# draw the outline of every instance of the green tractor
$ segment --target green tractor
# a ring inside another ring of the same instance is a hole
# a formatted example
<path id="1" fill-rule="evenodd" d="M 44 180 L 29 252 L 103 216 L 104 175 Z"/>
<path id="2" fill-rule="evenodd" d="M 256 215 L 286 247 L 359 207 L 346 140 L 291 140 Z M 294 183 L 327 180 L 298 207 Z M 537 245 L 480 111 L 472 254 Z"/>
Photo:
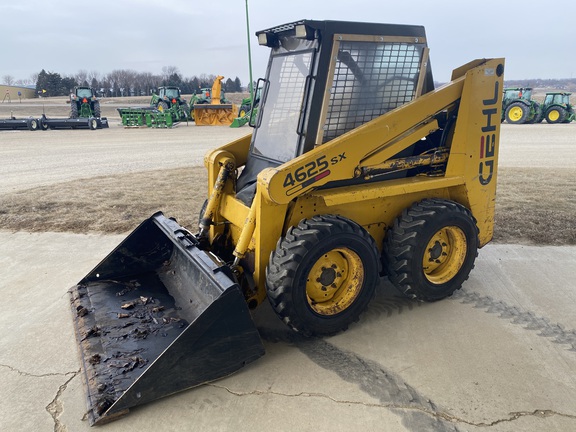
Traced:
<path id="1" fill-rule="evenodd" d="M 190 118 L 194 121 L 194 111 L 193 106 L 199 104 L 212 104 L 212 88 L 200 88 L 198 92 L 194 94 L 191 100 L 191 104 L 190 104 L 192 108 L 190 112 Z M 223 90 L 222 89 L 220 99 L 220 104 L 231 104 L 231 102 L 226 98 Z"/>
<path id="2" fill-rule="evenodd" d="M 229 127 L 235 128 L 240 127 L 244 125 L 249 122 L 252 115 L 256 118 L 258 112 L 258 108 L 260 100 L 261 87 L 259 88 L 256 93 L 254 104 L 253 105 L 251 96 L 243 99 L 238 112 L 238 116 Z"/>
<path id="3" fill-rule="evenodd" d="M 100 103 L 94 90 L 89 87 L 78 86 L 74 88 L 73 92 L 70 96 L 70 118 L 74 119 L 81 118 L 101 118 L 101 112 Z"/>
<path id="4" fill-rule="evenodd" d="M 171 112 L 174 121 L 188 120 L 190 113 L 190 108 L 186 100 L 182 98 L 181 92 L 179 87 L 169 86 L 158 87 L 158 94 L 153 93 L 150 105 L 161 112 Z"/>
<path id="5" fill-rule="evenodd" d="M 531 99 L 532 95 L 532 88 L 509 88 L 504 89 L 502 113 L 503 112 L 502 121 L 506 120 L 509 124 L 514 124 L 535 123 L 540 119 L 542 111 L 539 103 Z"/>
<path id="6" fill-rule="evenodd" d="M 541 106 L 542 115 L 538 122 L 541 122 L 544 118 L 549 124 L 560 123 L 569 123 L 574 120 L 576 120 L 576 114 L 573 106 L 570 102 L 570 97 L 571 93 L 565 92 L 547 92 L 544 101 Z"/>

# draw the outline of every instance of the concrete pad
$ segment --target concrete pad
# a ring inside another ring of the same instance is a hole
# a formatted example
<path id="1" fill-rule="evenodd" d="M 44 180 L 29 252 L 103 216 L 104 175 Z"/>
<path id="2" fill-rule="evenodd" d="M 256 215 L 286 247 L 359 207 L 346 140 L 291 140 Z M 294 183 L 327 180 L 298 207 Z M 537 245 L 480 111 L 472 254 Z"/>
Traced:
<path id="1" fill-rule="evenodd" d="M 258 308 L 254 318 L 265 344 L 266 355 L 233 376 L 131 410 L 126 417 L 101 427 L 107 431 L 251 430 L 256 432 L 273 430 L 394 431 L 561 431 L 576 430 L 576 317 L 573 311 L 576 304 L 576 247 L 542 247 L 490 245 L 481 250 L 476 266 L 462 290 L 446 301 L 422 304 L 402 298 L 385 280 L 366 314 L 346 332 L 331 338 L 305 340 L 284 327 L 266 304 Z M 90 429 L 85 414 L 87 409 L 67 292 L 125 237 L 52 233 L 12 233 L 0 231 L 0 266 L 2 270 L 0 296 L 0 431 L 81 431 Z"/>

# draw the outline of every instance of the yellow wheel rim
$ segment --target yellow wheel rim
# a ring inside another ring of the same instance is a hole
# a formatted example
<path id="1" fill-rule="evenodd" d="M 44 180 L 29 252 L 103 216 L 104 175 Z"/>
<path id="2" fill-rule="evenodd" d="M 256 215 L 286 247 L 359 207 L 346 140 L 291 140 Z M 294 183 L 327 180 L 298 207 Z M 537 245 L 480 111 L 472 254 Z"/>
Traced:
<path id="1" fill-rule="evenodd" d="M 557 121 L 559 119 L 560 115 L 559 111 L 557 110 L 551 110 L 548 115 L 549 120 L 553 121 Z"/>
<path id="2" fill-rule="evenodd" d="M 467 243 L 465 233 L 459 227 L 453 226 L 449 226 L 443 228 L 434 234 L 426 247 L 423 258 L 423 269 L 426 279 L 433 284 L 442 284 L 447 282 L 454 278 L 461 269 L 466 257 L 467 247 Z"/>
<path id="3" fill-rule="evenodd" d="M 313 266 L 309 272 L 306 284 L 306 292 L 308 303 L 315 312 L 321 315 L 335 315 L 347 309 L 359 295 L 364 281 L 364 268 L 360 257 L 353 251 L 347 248 L 336 248 L 322 255 Z"/>
<path id="4" fill-rule="evenodd" d="M 238 115 L 238 117 L 244 117 L 246 115 L 246 111 L 242 109 L 241 109 Z"/>
<path id="5" fill-rule="evenodd" d="M 510 109 L 508 113 L 510 120 L 514 121 L 514 122 L 518 121 L 522 118 L 523 114 L 523 110 L 521 107 L 515 106 Z"/>

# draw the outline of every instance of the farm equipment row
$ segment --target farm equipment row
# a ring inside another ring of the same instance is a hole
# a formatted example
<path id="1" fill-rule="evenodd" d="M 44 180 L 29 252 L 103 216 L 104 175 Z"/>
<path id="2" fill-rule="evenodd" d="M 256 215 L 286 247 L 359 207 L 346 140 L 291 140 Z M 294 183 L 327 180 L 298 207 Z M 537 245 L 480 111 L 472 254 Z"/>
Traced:
<path id="1" fill-rule="evenodd" d="M 27 129 L 31 131 L 39 130 L 58 129 L 88 129 L 92 130 L 105 128 L 109 127 L 108 121 L 106 117 L 101 117 L 101 113 L 100 104 L 95 92 L 89 87 L 75 87 L 68 102 L 70 105 L 70 113 L 69 118 L 49 118 L 44 114 L 38 118 L 31 117 L 25 118 L 16 118 L 12 115 L 7 119 L 0 119 L 0 130 L 17 130 Z"/>
<path id="2" fill-rule="evenodd" d="M 224 93 L 221 89 L 221 81 L 224 77 L 219 75 L 214 81 L 212 88 L 203 88 L 199 93 L 194 95 L 191 101 L 191 105 L 182 97 L 180 88 L 172 86 L 159 87 L 158 94 L 153 93 L 149 107 L 136 107 L 118 108 L 123 127 L 140 127 L 169 128 L 182 121 L 194 120 L 196 125 L 229 125 L 233 123 L 237 114 L 235 105 L 231 103 L 225 98 Z"/>
<path id="3" fill-rule="evenodd" d="M 576 119 L 576 115 L 573 106 L 570 102 L 570 97 L 571 93 L 565 92 L 547 92 L 542 104 L 532 99 L 532 88 L 527 87 L 525 88 L 510 88 L 504 89 L 502 113 L 502 121 L 506 120 L 509 124 L 541 123 L 544 119 L 548 124 L 565 123 L 569 123 Z"/>
<path id="4" fill-rule="evenodd" d="M 88 129 L 93 130 L 97 129 L 108 128 L 109 126 L 107 118 L 98 118 L 94 117 L 80 118 L 68 118 L 64 119 L 48 118 L 44 115 L 39 118 L 30 117 L 26 118 L 16 118 L 12 116 L 8 119 L 0 119 L 0 130 L 22 130 L 26 129 L 32 131 L 38 130 L 59 129 Z"/>

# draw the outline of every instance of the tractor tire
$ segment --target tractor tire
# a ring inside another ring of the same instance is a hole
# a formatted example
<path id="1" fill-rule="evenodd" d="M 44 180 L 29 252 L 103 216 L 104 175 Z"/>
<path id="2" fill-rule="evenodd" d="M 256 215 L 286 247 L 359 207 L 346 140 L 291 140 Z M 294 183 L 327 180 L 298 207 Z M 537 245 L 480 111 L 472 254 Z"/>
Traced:
<path id="1" fill-rule="evenodd" d="M 76 103 L 74 102 L 72 102 L 70 108 L 71 106 L 70 113 L 70 118 L 75 119 L 79 118 L 78 107 Z"/>
<path id="2" fill-rule="evenodd" d="M 507 122 L 511 124 L 521 124 L 525 123 L 528 119 L 529 115 L 529 107 L 524 104 L 520 102 L 515 102 L 510 104 L 506 110 L 505 117 Z"/>
<path id="3" fill-rule="evenodd" d="M 276 313 L 289 327 L 307 337 L 331 335 L 347 329 L 350 324 L 357 321 L 360 315 L 367 307 L 374 295 L 376 286 L 379 282 L 379 266 L 378 251 L 373 239 L 367 231 L 353 221 L 339 216 L 325 215 L 302 220 L 296 227 L 291 227 L 283 238 L 278 241 L 276 249 L 272 252 L 266 272 L 266 283 L 268 299 Z"/>
<path id="4" fill-rule="evenodd" d="M 421 301 L 436 301 L 452 295 L 468 277 L 476 259 L 479 242 L 476 221 L 468 209 L 456 202 L 440 199 L 425 199 L 413 205 L 402 213 L 388 232 L 384 242 L 383 259 L 389 279 L 406 296 Z"/>
<path id="5" fill-rule="evenodd" d="M 168 104 L 164 101 L 160 101 L 158 104 L 157 109 L 161 112 L 167 111 L 169 108 Z"/>
<path id="6" fill-rule="evenodd" d="M 553 106 L 546 111 L 545 117 L 546 121 L 550 124 L 563 123 L 567 115 L 567 114 L 566 110 L 562 107 L 558 106 Z"/>
<path id="7" fill-rule="evenodd" d="M 182 120 L 187 120 L 191 118 L 191 113 L 189 105 L 187 103 L 183 103 L 180 107 L 181 111 L 182 114 L 183 112 Z"/>
<path id="8" fill-rule="evenodd" d="M 33 131 L 35 131 L 39 129 L 39 123 L 37 119 L 31 118 L 27 120 L 27 124 L 28 130 Z"/>
<path id="9" fill-rule="evenodd" d="M 539 123 L 543 120 L 543 116 L 542 109 L 540 105 L 541 104 L 535 104 L 534 107 L 534 115 L 527 123 L 533 124 L 535 123 Z"/>
<path id="10" fill-rule="evenodd" d="M 238 113 L 238 117 L 242 118 L 243 117 L 244 117 L 250 112 L 251 108 L 251 106 L 249 105 L 241 105 L 241 106 Z"/>
<path id="11" fill-rule="evenodd" d="M 544 114 L 542 108 L 542 106 L 538 105 L 535 116 L 533 120 L 533 123 L 541 123 L 544 119 Z"/>
<path id="12" fill-rule="evenodd" d="M 94 117 L 99 118 L 101 117 L 101 108 L 100 103 L 99 101 L 95 101 L 93 105 L 93 113 Z"/>

